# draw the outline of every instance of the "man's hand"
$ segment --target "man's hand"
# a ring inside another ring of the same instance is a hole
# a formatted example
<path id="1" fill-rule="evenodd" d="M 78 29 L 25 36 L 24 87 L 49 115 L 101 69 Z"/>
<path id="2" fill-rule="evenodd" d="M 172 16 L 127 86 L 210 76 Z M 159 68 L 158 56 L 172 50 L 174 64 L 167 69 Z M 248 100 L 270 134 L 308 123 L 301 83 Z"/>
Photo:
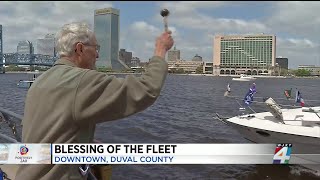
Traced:
<path id="1" fill-rule="evenodd" d="M 160 36 L 156 39 L 155 48 L 154 56 L 159 56 L 163 58 L 165 58 L 166 52 L 171 49 L 172 45 L 173 47 L 174 42 L 171 36 L 171 31 L 166 31 L 168 32 L 165 32 Z"/>

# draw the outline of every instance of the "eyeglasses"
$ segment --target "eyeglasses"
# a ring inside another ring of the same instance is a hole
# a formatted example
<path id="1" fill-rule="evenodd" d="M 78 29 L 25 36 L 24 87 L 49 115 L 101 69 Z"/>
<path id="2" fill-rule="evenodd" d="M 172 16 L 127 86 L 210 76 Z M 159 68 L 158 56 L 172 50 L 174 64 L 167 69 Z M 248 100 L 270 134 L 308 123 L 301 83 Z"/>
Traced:
<path id="1" fill-rule="evenodd" d="M 98 54 L 100 50 L 100 45 L 96 44 L 98 45 L 95 45 L 83 44 L 87 46 L 91 46 L 95 47 L 95 48 L 97 52 Z"/>
<path id="2" fill-rule="evenodd" d="M 82 42 L 78 42 L 75 44 L 80 43 L 81 43 L 86 46 L 91 46 L 95 47 L 95 48 L 98 54 L 100 51 L 100 45 L 97 44 L 95 45 L 86 44 Z"/>

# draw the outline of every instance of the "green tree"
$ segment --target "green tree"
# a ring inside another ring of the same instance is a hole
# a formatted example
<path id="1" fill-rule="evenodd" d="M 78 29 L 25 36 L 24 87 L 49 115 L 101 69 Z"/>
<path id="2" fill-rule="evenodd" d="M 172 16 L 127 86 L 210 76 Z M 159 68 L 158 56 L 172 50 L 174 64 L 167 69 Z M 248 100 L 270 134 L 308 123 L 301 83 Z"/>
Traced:
<path id="1" fill-rule="evenodd" d="M 308 70 L 304 69 L 297 69 L 299 70 L 295 70 L 294 73 L 296 76 L 310 76 L 311 74 L 312 73 Z"/>
<path id="2" fill-rule="evenodd" d="M 203 65 L 201 65 L 197 67 L 196 70 L 196 74 L 203 74 Z"/>
<path id="3" fill-rule="evenodd" d="M 181 74 L 185 73 L 184 69 L 182 68 L 178 68 L 175 73 Z"/>
<path id="4" fill-rule="evenodd" d="M 17 65 L 8 65 L 10 66 L 6 67 L 6 71 L 25 71 L 25 68 L 16 66 Z"/>

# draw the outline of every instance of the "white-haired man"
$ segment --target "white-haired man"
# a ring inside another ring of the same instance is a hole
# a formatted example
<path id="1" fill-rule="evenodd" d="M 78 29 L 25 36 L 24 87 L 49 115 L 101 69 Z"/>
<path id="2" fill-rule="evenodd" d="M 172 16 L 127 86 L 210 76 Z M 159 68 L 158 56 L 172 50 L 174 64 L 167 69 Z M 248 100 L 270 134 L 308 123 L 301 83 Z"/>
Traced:
<path id="1" fill-rule="evenodd" d="M 167 51 L 171 48 L 174 42 L 171 36 L 171 32 L 165 32 L 156 39 L 154 55 L 151 59 L 145 73 L 139 77 L 129 75 L 124 78 L 117 78 L 95 70 L 95 64 L 96 60 L 99 56 L 100 47 L 95 35 L 86 23 L 73 23 L 64 25 L 57 35 L 56 47 L 61 59 L 56 61 L 55 65 L 37 78 L 28 91 L 25 103 L 23 123 L 22 138 L 23 143 L 92 143 L 96 124 L 99 123 L 120 119 L 141 111 L 152 105 L 156 100 L 159 95 L 167 74 L 167 64 L 164 59 Z M 78 165 L 20 165 L 15 178 L 19 180 L 60 179 L 86 179 L 87 177 L 80 174 Z"/>

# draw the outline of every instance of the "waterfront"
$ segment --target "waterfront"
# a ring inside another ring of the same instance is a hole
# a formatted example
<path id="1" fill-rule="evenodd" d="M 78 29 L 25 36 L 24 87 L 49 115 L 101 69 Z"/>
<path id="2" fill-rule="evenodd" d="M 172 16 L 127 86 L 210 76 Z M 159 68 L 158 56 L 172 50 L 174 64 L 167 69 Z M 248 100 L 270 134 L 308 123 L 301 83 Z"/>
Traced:
<path id="1" fill-rule="evenodd" d="M 159 98 L 154 105 L 142 112 L 127 118 L 121 120 L 99 124 L 97 128 L 96 138 L 105 143 L 249 143 L 235 130 L 212 118 L 216 111 L 223 115 L 232 116 L 237 115 L 238 111 L 238 105 L 233 100 L 223 97 L 225 91 L 228 83 L 230 83 L 232 94 L 238 96 L 244 96 L 252 82 L 241 82 L 231 81 L 232 77 L 188 76 L 170 75 L 168 76 L 164 87 Z M 255 165 L 113 165 L 113 179 L 246 179 L 250 180 L 261 179 L 292 179 L 296 180 L 313 179 L 318 179 L 315 175 L 309 173 L 301 167 L 293 166 Z M 284 98 L 283 91 L 289 88 L 293 89 L 298 88 L 301 92 L 306 104 L 309 104 L 308 99 L 319 100 L 320 96 L 318 92 L 320 85 L 319 79 L 280 79 L 259 78 L 255 81 L 257 85 L 257 96 L 267 97 L 268 96 Z M 19 114 L 23 114 L 24 101 L 28 89 L 17 88 L 16 83 L 21 79 L 28 79 L 28 74 L 11 73 L 6 74 L 0 74 L 0 107 L 8 109 Z M 252 107 L 259 112 L 264 111 L 264 106 Z M 278 103 L 289 104 L 284 99 Z"/>

